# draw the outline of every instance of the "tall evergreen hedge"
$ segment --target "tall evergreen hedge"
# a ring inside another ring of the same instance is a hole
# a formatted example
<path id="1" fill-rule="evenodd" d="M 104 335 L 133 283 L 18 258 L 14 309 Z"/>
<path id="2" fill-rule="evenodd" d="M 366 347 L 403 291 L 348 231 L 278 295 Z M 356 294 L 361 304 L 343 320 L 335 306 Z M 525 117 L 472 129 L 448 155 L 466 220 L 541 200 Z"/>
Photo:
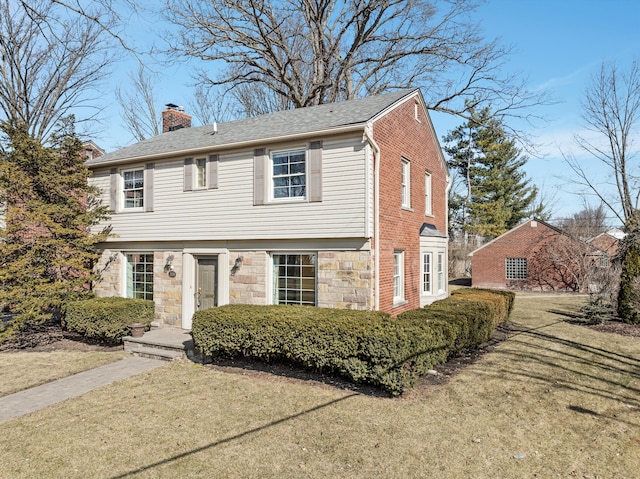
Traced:
<path id="1" fill-rule="evenodd" d="M 196 312 L 193 317 L 192 332 L 195 344 L 205 356 L 247 357 L 267 361 L 287 361 L 309 369 L 340 375 L 354 382 L 371 384 L 395 395 L 414 385 L 417 379 L 435 366 L 447 360 L 449 356 L 467 348 L 475 347 L 491 338 L 497 324 L 506 320 L 513 304 L 513 293 L 499 294 L 481 290 L 468 290 L 424 308 L 404 313 L 394 318 L 383 312 L 342 310 L 299 306 L 271 306 L 229 305 Z"/>

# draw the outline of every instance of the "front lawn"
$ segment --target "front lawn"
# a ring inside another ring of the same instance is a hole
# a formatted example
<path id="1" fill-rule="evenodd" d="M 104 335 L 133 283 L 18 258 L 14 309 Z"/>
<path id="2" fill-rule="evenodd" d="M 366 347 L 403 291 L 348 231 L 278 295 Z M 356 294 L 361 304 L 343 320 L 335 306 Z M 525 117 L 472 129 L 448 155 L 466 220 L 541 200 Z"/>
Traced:
<path id="1" fill-rule="evenodd" d="M 234 368 L 204 367 L 185 362 L 173 363 L 22 418 L 0 423 L 0 477 L 17 478 L 45 477 L 86 478 L 420 478 L 635 478 L 640 468 L 640 342 L 635 338 L 603 333 L 569 322 L 584 297 L 519 297 L 511 318 L 513 333 L 506 341 L 438 387 L 425 380 L 403 396 L 395 399 L 367 395 L 321 383 Z"/>

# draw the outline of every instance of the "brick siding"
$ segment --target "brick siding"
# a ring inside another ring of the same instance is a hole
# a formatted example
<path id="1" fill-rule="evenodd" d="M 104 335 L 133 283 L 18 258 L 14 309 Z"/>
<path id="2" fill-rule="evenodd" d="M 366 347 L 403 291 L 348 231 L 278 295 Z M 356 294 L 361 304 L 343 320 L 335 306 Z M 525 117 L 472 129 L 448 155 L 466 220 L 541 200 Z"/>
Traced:
<path id="1" fill-rule="evenodd" d="M 380 148 L 380 240 L 379 283 L 380 291 L 379 306 L 381 310 L 396 315 L 404 311 L 420 307 L 419 279 L 420 275 L 420 229 L 423 223 L 434 224 L 439 231 L 446 234 L 446 171 L 439 155 L 437 140 L 421 106 L 417 108 L 418 116 L 416 120 L 414 101 L 407 101 L 374 123 L 373 130 L 375 139 Z M 393 257 L 395 251 L 404 251 L 405 304 L 393 306 Z M 402 208 L 402 158 L 410 161 L 410 192 L 411 210 Z M 425 171 L 432 175 L 432 216 L 425 215 Z"/>

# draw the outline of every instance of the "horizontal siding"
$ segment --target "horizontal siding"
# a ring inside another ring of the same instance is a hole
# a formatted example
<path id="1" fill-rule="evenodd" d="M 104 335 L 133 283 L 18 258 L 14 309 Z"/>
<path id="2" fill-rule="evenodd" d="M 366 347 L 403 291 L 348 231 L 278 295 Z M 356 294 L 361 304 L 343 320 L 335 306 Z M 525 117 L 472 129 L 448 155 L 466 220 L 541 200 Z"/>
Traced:
<path id="1" fill-rule="evenodd" d="M 366 192 L 365 151 L 360 137 L 323 141 L 323 201 L 315 203 L 303 202 L 275 203 L 259 206 L 253 206 L 253 150 L 249 150 L 219 155 L 219 188 L 210 190 L 183 191 L 183 158 L 162 162 L 156 162 L 154 180 L 154 211 L 150 213 L 120 213 L 112 215 L 109 221 L 119 241 L 140 240 L 208 240 L 310 238 L 332 238 L 365 237 Z M 104 204 L 108 204 L 110 182 L 108 169 L 94 172 L 91 182 L 101 189 Z M 288 148 L 289 145 L 278 145 L 274 150 Z"/>

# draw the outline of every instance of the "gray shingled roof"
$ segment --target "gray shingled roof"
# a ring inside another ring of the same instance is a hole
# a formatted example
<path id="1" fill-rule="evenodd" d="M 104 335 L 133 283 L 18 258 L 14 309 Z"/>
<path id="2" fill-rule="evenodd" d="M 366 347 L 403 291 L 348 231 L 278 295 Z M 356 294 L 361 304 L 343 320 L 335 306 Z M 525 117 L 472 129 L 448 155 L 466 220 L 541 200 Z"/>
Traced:
<path id="1" fill-rule="evenodd" d="M 185 152 L 203 148 L 219 148 L 229 145 L 235 145 L 257 140 L 266 140 L 340 128 L 352 125 L 364 124 L 399 100 L 415 92 L 415 90 L 404 90 L 396 92 L 341 102 L 291 110 L 240 120 L 217 124 L 217 133 L 213 134 L 213 125 L 182 129 L 162 134 L 135 144 L 87 161 L 88 167 L 156 155 Z"/>

